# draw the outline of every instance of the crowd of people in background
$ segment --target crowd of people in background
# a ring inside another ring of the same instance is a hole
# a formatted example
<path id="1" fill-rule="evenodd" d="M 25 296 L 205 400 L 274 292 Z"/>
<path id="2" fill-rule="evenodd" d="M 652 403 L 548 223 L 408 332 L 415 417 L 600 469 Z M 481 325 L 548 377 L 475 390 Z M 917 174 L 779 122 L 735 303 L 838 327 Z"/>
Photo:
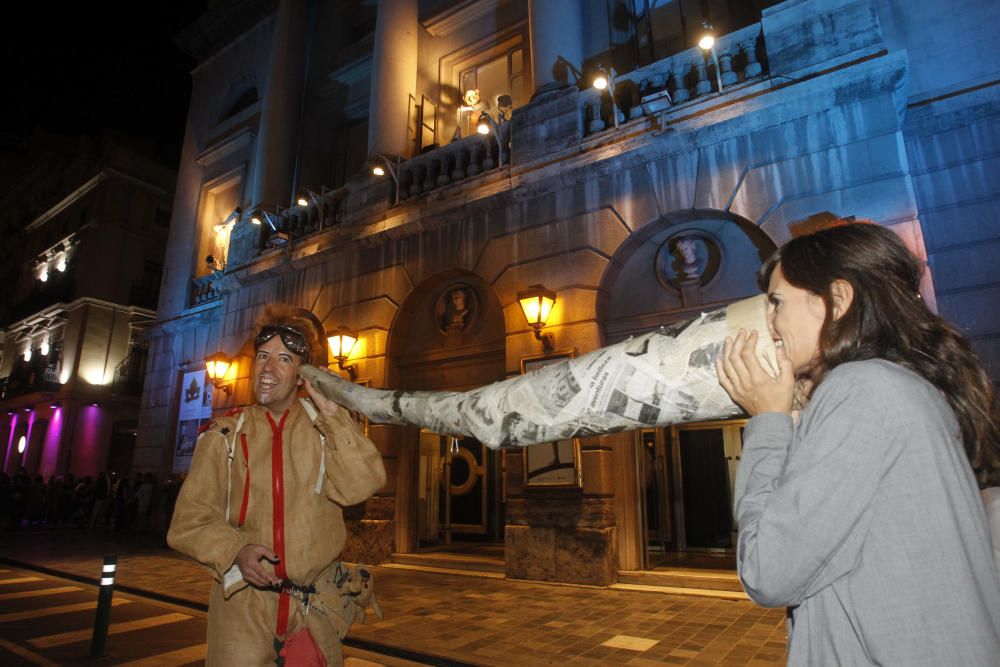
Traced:
<path id="1" fill-rule="evenodd" d="M 22 466 L 13 476 L 0 471 L 0 526 L 12 531 L 34 526 L 80 528 L 90 533 L 110 531 L 122 534 L 143 534 L 164 533 L 171 519 L 178 494 L 185 477 L 185 473 L 175 474 L 160 484 L 152 473 L 121 474 L 110 470 L 95 477 L 87 476 L 76 478 L 72 473 L 46 478 L 39 474 L 32 478 Z"/>

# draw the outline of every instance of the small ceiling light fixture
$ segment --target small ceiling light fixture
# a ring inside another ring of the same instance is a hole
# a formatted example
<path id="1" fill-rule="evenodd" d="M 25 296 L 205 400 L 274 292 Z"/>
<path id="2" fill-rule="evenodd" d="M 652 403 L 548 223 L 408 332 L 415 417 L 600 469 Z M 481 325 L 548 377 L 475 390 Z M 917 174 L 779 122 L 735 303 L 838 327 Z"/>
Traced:
<path id="1" fill-rule="evenodd" d="M 231 383 L 226 383 L 225 378 L 229 370 L 234 364 L 232 359 L 222 352 L 218 351 L 205 359 L 206 369 L 209 379 L 213 382 L 214 386 L 223 390 L 227 395 L 231 395 L 232 391 Z"/>
<path id="2" fill-rule="evenodd" d="M 344 326 L 340 326 L 334 333 L 327 338 L 331 355 L 337 362 L 339 369 L 347 372 L 352 381 L 356 379 L 357 370 L 353 364 L 344 366 L 358 340 L 358 333 Z"/>
<path id="3" fill-rule="evenodd" d="M 55 401 L 51 403 L 49 407 L 52 409 L 58 409 L 61 407 L 61 403 L 59 401 Z"/>
<path id="4" fill-rule="evenodd" d="M 556 293 L 540 284 L 535 284 L 517 293 L 517 298 L 529 326 L 533 329 L 535 338 L 543 343 L 543 349 L 551 352 L 554 348 L 554 342 L 552 334 L 543 334 L 542 330 L 546 325 L 547 320 L 556 300 Z"/>

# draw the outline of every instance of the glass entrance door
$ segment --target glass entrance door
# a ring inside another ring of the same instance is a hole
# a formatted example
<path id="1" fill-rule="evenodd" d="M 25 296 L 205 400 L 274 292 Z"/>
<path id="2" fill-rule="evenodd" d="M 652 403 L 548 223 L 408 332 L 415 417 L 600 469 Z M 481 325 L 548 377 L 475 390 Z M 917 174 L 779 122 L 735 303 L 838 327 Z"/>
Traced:
<path id="1" fill-rule="evenodd" d="M 501 474 L 499 468 L 501 457 L 473 438 L 458 438 L 457 451 L 453 452 L 450 437 L 422 430 L 420 437 L 418 508 L 418 526 L 421 545 L 427 546 L 449 544 L 453 541 L 488 541 L 496 539 L 497 525 L 503 526 L 501 498 L 497 497 L 495 480 Z"/>
<path id="2" fill-rule="evenodd" d="M 683 551 L 730 551 L 735 549 L 736 525 L 731 513 L 736 469 L 741 455 L 742 431 L 746 420 L 711 422 L 671 427 L 671 480 L 673 491 L 673 516 L 677 532 L 676 549 Z"/>

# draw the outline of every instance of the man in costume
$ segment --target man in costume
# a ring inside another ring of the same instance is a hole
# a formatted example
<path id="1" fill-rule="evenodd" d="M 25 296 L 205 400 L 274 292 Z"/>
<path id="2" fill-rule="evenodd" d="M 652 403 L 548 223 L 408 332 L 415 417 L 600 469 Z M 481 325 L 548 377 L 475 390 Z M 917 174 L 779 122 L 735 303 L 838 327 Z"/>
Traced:
<path id="1" fill-rule="evenodd" d="M 298 374 L 299 365 L 310 362 L 325 367 L 325 340 L 317 319 L 307 311 L 280 306 L 267 307 L 254 340 L 252 386 L 257 403 L 244 409 L 238 408 L 213 422 L 199 438 L 188 477 L 180 493 L 168 535 L 169 545 L 211 569 L 215 579 L 209 605 L 207 665 L 248 665 L 283 664 L 293 647 L 306 647 L 319 664 L 341 664 L 341 629 L 334 628 L 333 620 L 308 600 L 324 582 L 341 579 L 338 558 L 347 537 L 341 507 L 363 502 L 385 484 L 385 472 L 380 453 L 345 409 L 315 392 Z M 300 385 L 307 390 L 313 402 L 297 396 Z"/>

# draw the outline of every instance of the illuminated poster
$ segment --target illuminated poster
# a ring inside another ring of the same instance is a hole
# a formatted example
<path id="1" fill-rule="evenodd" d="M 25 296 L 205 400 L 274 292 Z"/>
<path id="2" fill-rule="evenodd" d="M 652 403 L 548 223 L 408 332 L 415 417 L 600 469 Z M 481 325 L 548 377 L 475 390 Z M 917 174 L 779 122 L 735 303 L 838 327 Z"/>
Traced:
<path id="1" fill-rule="evenodd" d="M 182 377 L 180 402 L 173 469 L 174 473 L 189 470 L 200 427 L 211 419 L 212 385 L 207 380 L 205 370 L 186 372 Z"/>

